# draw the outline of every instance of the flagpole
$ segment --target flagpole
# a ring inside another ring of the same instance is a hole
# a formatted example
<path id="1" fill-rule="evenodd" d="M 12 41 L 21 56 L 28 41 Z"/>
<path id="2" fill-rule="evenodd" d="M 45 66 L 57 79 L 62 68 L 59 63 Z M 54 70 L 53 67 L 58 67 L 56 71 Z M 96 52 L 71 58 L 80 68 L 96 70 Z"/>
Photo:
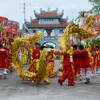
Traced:
<path id="1" fill-rule="evenodd" d="M 25 25 L 26 17 L 26 4 L 24 2 L 23 7 L 24 5 L 23 11 L 24 9 L 24 23 Z"/>

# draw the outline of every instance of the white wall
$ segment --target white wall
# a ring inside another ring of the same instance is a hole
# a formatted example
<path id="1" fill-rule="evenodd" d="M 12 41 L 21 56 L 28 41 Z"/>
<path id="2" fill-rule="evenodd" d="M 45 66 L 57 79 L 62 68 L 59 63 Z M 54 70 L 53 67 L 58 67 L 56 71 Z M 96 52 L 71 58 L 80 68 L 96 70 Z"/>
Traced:
<path id="1" fill-rule="evenodd" d="M 39 19 L 39 24 L 59 24 L 59 19 Z"/>

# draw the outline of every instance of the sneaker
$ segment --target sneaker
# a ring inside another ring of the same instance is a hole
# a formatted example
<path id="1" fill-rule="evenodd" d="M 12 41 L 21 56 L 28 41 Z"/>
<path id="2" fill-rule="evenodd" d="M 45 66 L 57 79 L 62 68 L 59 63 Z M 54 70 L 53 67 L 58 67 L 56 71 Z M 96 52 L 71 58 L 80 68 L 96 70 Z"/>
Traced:
<path id="1" fill-rule="evenodd" d="M 89 85 L 90 83 L 90 79 L 88 77 L 87 81 Z"/>
<path id="2" fill-rule="evenodd" d="M 85 84 L 90 84 L 90 79 L 88 78 L 86 78 L 86 80 Z"/>
<path id="3" fill-rule="evenodd" d="M 4 79 L 7 79 L 7 75 L 5 73 L 4 75 Z"/>
<path id="4" fill-rule="evenodd" d="M 88 84 L 88 82 L 85 82 L 85 84 Z"/>
<path id="5" fill-rule="evenodd" d="M 4 77 L 4 79 L 7 79 L 7 77 Z"/>
<path id="6" fill-rule="evenodd" d="M 63 85 L 61 81 L 59 79 L 58 82 L 61 86 Z"/>

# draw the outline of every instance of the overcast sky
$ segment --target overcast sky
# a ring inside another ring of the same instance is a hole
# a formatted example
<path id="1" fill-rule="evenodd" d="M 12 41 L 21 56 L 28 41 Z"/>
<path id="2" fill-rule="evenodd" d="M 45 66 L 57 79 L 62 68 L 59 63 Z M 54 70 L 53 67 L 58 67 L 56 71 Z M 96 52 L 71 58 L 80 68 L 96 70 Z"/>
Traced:
<path id="1" fill-rule="evenodd" d="M 37 12 L 41 9 L 39 8 L 43 8 L 45 11 L 47 8 L 51 8 L 51 10 L 56 10 L 54 9 L 58 8 L 60 13 L 63 9 L 64 11 L 64 16 L 66 19 L 66 16 L 69 16 L 70 19 L 74 18 L 78 16 L 78 12 L 83 10 L 87 10 L 91 9 L 91 6 L 89 2 L 87 1 L 89 0 L 0 0 L 0 16 L 5 16 L 9 18 L 10 20 L 14 20 L 20 22 L 21 25 L 23 22 L 23 3 L 26 3 L 26 18 L 29 22 L 31 16 L 32 17 L 34 18 L 34 10 L 38 11 Z"/>

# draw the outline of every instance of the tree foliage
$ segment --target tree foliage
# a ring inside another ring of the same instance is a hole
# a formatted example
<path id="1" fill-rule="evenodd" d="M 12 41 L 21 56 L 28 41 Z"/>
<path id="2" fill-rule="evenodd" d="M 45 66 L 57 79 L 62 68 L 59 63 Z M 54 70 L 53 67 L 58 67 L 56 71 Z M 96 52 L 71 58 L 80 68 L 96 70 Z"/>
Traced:
<path id="1" fill-rule="evenodd" d="M 74 20 L 78 20 L 79 23 L 80 21 L 80 20 L 82 17 L 83 13 L 86 13 L 86 11 L 80 11 L 78 17 Z"/>
<path id="2" fill-rule="evenodd" d="M 88 0 L 91 4 L 93 7 L 91 10 L 94 14 L 99 15 L 100 15 L 100 0 Z"/>

